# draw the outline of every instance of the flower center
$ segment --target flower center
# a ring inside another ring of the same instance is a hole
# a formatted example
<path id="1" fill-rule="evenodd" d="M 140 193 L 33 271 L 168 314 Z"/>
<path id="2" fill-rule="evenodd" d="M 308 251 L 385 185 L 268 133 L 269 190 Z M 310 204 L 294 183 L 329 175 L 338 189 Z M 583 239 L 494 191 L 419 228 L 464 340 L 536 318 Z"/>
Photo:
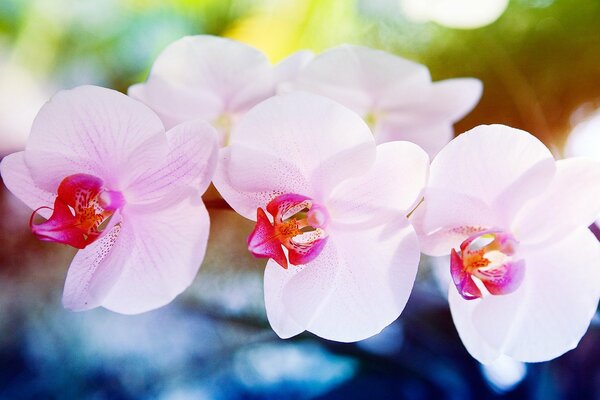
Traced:
<path id="1" fill-rule="evenodd" d="M 512 293 L 519 287 L 524 277 L 525 261 L 514 257 L 518 243 L 511 234 L 497 230 L 488 230 L 475 233 L 464 241 L 460 247 L 460 254 L 452 248 L 451 255 L 451 273 L 454 284 L 462 297 L 469 300 L 483 297 L 482 289 L 492 295 L 500 295 Z"/>
<path id="2" fill-rule="evenodd" d="M 41 224 L 33 224 L 33 219 L 39 210 L 50 207 L 40 207 L 33 212 L 30 221 L 30 227 L 33 234 L 42 241 L 56 242 L 70 245 L 77 248 L 82 249 L 99 238 L 104 231 L 102 227 L 116 211 L 124 206 L 125 202 L 123 195 L 117 191 L 111 191 L 104 188 L 102 179 L 86 174 L 75 174 L 64 178 L 58 188 L 56 197 L 50 218 Z"/>
<path id="3" fill-rule="evenodd" d="M 274 218 L 272 223 L 262 208 L 257 208 L 257 221 L 254 229 L 248 238 L 248 249 L 254 256 L 264 258 L 271 258 L 284 268 L 288 268 L 288 262 L 294 265 L 306 264 L 318 256 L 323 248 L 327 240 L 327 234 L 325 230 L 329 220 L 329 216 L 325 208 L 313 202 L 311 198 L 296 194 L 284 194 L 276 197 L 267 204 L 266 211 Z M 287 249 L 287 258 L 285 253 L 283 248 Z"/>

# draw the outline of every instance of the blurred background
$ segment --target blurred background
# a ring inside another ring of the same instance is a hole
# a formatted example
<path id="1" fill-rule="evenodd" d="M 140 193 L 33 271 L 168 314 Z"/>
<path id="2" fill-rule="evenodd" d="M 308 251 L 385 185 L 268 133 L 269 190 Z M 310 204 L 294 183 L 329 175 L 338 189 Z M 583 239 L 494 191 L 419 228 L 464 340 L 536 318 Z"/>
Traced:
<path id="1" fill-rule="evenodd" d="M 99 309 L 83 313 L 64 311 L 60 302 L 67 267 L 75 251 L 65 246 L 36 241 L 27 228 L 30 211 L 1 185 L 0 192 L 0 399 L 221 399 L 306 398 L 493 399 L 600 399 L 600 319 L 598 313 L 578 348 L 551 362 L 525 365 L 507 360 L 486 368 L 470 357 L 460 342 L 449 313 L 444 286 L 434 275 L 446 272 L 447 262 L 424 257 L 416 286 L 403 315 L 376 337 L 354 344 L 337 344 L 307 334 L 281 341 L 268 327 L 262 297 L 262 276 L 265 260 L 255 260 L 245 250 L 245 239 L 253 225 L 226 208 L 211 208 L 211 235 L 207 257 L 193 286 L 167 307 L 137 316 L 123 316 Z M 503 123 L 527 130 L 545 142 L 557 156 L 583 153 L 600 158 L 600 0 L 445 0 L 459 13 L 430 14 L 425 6 L 440 0 L 177 0 L 0 0 L 0 156 L 23 148 L 36 110 L 57 90 L 90 83 L 125 91 L 129 85 L 144 80 L 155 57 L 167 44 L 185 35 L 205 33 L 232 37 L 260 48 L 274 62 L 299 49 L 319 51 L 345 42 L 385 49 L 428 65 L 435 80 L 465 76 L 477 77 L 485 83 L 481 104 L 455 127 L 457 134 L 478 124 Z"/>

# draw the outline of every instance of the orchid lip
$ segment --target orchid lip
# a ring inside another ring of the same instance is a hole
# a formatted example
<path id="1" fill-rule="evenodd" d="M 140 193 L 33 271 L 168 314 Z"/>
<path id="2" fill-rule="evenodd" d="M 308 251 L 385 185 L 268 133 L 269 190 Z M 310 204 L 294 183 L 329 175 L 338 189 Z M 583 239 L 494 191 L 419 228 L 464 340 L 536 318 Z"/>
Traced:
<path id="1" fill-rule="evenodd" d="M 460 254 L 452 248 L 450 261 L 452 279 L 458 291 L 464 299 L 471 300 L 483 297 L 486 291 L 491 295 L 505 295 L 513 292 L 519 288 L 523 280 L 525 268 L 525 261 L 516 257 L 518 243 L 512 234 L 498 230 L 493 229 L 478 232 L 467 238 L 460 246 Z"/>
<path id="2" fill-rule="evenodd" d="M 288 264 L 297 265 L 306 264 L 318 256 L 327 242 L 327 234 L 326 230 L 329 220 L 329 215 L 325 207 L 315 203 L 311 198 L 301 195 L 288 193 L 276 197 L 267 204 L 266 211 L 262 208 L 257 208 L 257 221 L 254 229 L 248 238 L 248 249 L 254 256 L 262 258 L 270 258 L 287 270 Z M 272 216 L 273 222 L 268 218 L 267 213 Z"/>
<path id="3" fill-rule="evenodd" d="M 40 241 L 55 242 L 65 244 L 81 249 L 99 239 L 105 231 L 104 227 L 109 223 L 115 212 L 122 208 L 125 204 L 125 199 L 121 192 L 104 189 L 104 181 L 94 176 L 85 174 L 74 174 L 63 179 L 58 188 L 53 208 L 44 206 L 37 209 L 32 213 L 29 223 L 32 232 Z M 34 216 L 42 209 L 52 210 L 52 215 L 45 222 L 38 224 L 33 223 Z"/>

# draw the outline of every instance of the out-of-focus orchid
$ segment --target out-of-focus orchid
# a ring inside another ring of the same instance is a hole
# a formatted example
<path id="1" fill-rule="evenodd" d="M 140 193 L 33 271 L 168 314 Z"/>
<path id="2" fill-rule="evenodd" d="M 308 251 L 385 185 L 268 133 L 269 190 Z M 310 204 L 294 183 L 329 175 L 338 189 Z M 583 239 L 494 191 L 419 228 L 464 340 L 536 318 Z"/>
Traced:
<path id="1" fill-rule="evenodd" d="M 295 81 L 284 86 L 288 89 L 304 90 L 327 96 L 350 108 L 363 117 L 373 130 L 377 144 L 395 140 L 406 140 L 418 144 L 432 156 L 453 138 L 453 123 L 461 119 L 477 104 L 482 92 L 481 82 L 473 78 L 450 79 L 432 83 L 429 71 L 425 66 L 386 52 L 359 46 L 344 45 L 324 52 L 307 63 L 299 72 Z"/>
<path id="2" fill-rule="evenodd" d="M 449 270 L 453 281 L 449 289 L 449 302 L 455 324 L 468 351 L 481 362 L 490 363 L 504 355 L 520 361 L 534 362 L 552 359 L 575 347 L 585 332 L 596 310 L 600 293 L 600 245 L 587 227 L 600 212 L 600 163 L 591 159 L 579 158 L 555 161 L 550 152 L 540 141 L 526 132 L 499 125 L 478 127 L 457 137 L 441 151 L 432 162 L 429 182 L 424 194 L 424 202 L 413 215 L 424 253 L 436 256 L 451 254 Z"/>
<path id="3" fill-rule="evenodd" d="M 400 0 L 401 8 L 408 17 L 416 22 L 421 22 L 432 21 L 444 26 L 452 28 L 469 29 L 479 28 L 490 24 L 497 20 L 504 12 L 508 6 L 509 0 Z"/>
<path id="4" fill-rule="evenodd" d="M 419 258 L 419 248 L 415 232 L 405 217 L 419 200 L 427 175 L 429 159 L 423 150 L 410 142 L 392 142 L 377 146 L 368 127 L 358 115 L 327 98 L 307 93 L 291 93 L 266 100 L 247 113 L 233 132 L 230 146 L 222 150 L 213 182 L 222 195 L 239 214 L 258 222 L 248 241 L 249 249 L 255 256 L 269 258 L 264 278 L 267 315 L 274 331 L 284 339 L 307 330 L 327 339 L 347 342 L 360 340 L 376 334 L 398 317 L 405 305 L 413 284 Z"/>
<path id="5" fill-rule="evenodd" d="M 11 192 L 33 209 L 31 225 L 33 233 L 41 240 L 68 244 L 80 249 L 72 262 L 67 275 L 63 297 L 65 307 L 75 310 L 85 310 L 100 306 L 122 313 L 138 313 L 167 304 L 191 283 L 204 256 L 209 230 L 209 218 L 200 196 L 209 183 L 216 164 L 217 146 L 216 133 L 209 123 L 194 121 L 179 125 L 166 132 L 159 118 L 146 106 L 116 91 L 92 86 L 82 86 L 72 90 L 60 92 L 44 105 L 35 119 L 25 151 L 11 154 L 3 159 L 0 168 L 4 182 Z M 38 213 L 48 220 L 34 225 L 33 218 Z"/>
<path id="6" fill-rule="evenodd" d="M 312 53 L 303 51 L 293 54 L 276 65 L 271 65 L 266 56 L 258 50 L 245 44 L 230 39 L 207 35 L 185 37 L 172 43 L 159 55 L 151 69 L 147 82 L 129 87 L 129 95 L 145 103 L 158 114 L 167 128 L 188 120 L 201 118 L 209 121 L 221 132 L 221 145 L 227 145 L 230 131 L 235 122 L 250 108 L 266 98 L 274 95 L 279 84 L 293 78 L 306 62 L 312 57 Z"/>

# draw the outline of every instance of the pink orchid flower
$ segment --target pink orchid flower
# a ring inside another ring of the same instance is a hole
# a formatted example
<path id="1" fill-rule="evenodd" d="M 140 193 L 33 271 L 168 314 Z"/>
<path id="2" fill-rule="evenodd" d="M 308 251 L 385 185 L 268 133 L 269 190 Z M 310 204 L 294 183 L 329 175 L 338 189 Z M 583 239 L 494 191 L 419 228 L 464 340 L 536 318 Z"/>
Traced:
<path id="1" fill-rule="evenodd" d="M 250 46 L 230 39 L 207 35 L 185 37 L 170 44 L 158 57 L 152 67 L 147 82 L 130 86 L 128 94 L 132 97 L 144 102 L 158 114 L 167 128 L 188 120 L 201 118 L 209 121 L 221 132 L 221 145 L 227 145 L 230 131 L 232 127 L 242 114 L 261 101 L 275 94 L 277 85 L 294 77 L 298 71 L 313 55 L 309 52 L 304 51 L 293 54 L 274 67 L 262 52 Z"/>
<path id="2" fill-rule="evenodd" d="M 417 144 L 433 156 L 453 138 L 453 123 L 461 119 L 477 104 L 482 92 L 482 86 L 479 80 L 471 78 L 451 79 L 432 83 L 429 71 L 425 66 L 386 52 L 359 46 L 343 45 L 324 52 L 310 61 L 298 72 L 296 80 L 286 86 L 286 88 L 309 91 L 329 97 L 352 109 L 364 118 L 373 130 L 377 143 L 399 140 L 406 140 Z"/>
<path id="3" fill-rule="evenodd" d="M 205 253 L 209 229 L 209 218 L 200 196 L 209 184 L 216 163 L 217 147 L 215 130 L 207 122 L 190 122 L 179 125 L 166 132 L 159 118 L 144 105 L 116 91 L 92 86 L 84 86 L 66 91 L 61 91 L 42 107 L 34 121 L 25 151 L 11 154 L 3 159 L 0 168 L 4 183 L 13 194 L 35 210 L 30 221 L 33 234 L 41 240 L 66 244 L 79 249 L 68 271 L 63 296 L 63 306 L 73 310 L 85 310 L 101 306 L 117 312 L 130 314 L 146 311 L 167 304 L 190 284 L 196 274 Z M 36 213 L 46 218 L 45 222 L 35 224 Z"/>
<path id="4" fill-rule="evenodd" d="M 451 254 L 449 270 L 452 280 L 449 290 L 450 309 L 461 339 L 470 353 L 481 362 L 490 363 L 504 355 L 525 363 L 552 359 L 575 347 L 585 332 L 596 310 L 600 293 L 600 245 L 588 228 L 600 211 L 600 163 L 591 159 L 579 158 L 555 161 L 549 150 L 538 140 L 526 132 L 500 125 L 477 127 L 453 140 L 433 160 L 424 202 L 412 216 L 419 231 L 423 253 L 435 256 Z"/>
<path id="5" fill-rule="evenodd" d="M 393 142 L 377 146 L 368 127 L 361 118 L 350 110 L 324 97 L 300 92 L 272 97 L 249 111 L 233 132 L 230 147 L 221 149 L 220 158 L 213 182 L 224 198 L 241 215 L 257 222 L 248 240 L 249 250 L 257 257 L 269 258 L 264 275 L 265 300 L 268 319 L 276 333 L 284 339 L 307 330 L 324 338 L 346 342 L 361 340 L 379 332 L 398 317 L 405 305 L 413 284 L 420 255 L 416 235 L 406 216 L 418 201 L 427 176 L 429 158 L 421 148 L 409 142 Z"/>

